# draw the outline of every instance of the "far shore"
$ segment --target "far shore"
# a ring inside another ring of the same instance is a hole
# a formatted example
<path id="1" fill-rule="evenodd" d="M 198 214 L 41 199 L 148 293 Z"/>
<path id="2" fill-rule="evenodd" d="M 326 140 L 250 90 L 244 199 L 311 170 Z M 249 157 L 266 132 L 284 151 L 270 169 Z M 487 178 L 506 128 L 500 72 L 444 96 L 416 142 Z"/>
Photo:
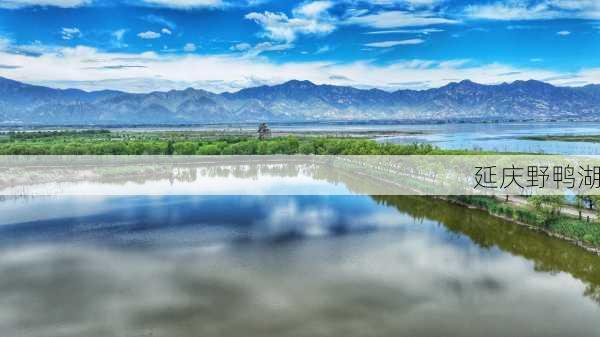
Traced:
<path id="1" fill-rule="evenodd" d="M 552 141 L 575 142 L 581 142 L 596 143 L 600 143 L 600 135 L 546 135 L 542 136 L 526 136 L 517 138 L 523 140 L 546 141 Z"/>

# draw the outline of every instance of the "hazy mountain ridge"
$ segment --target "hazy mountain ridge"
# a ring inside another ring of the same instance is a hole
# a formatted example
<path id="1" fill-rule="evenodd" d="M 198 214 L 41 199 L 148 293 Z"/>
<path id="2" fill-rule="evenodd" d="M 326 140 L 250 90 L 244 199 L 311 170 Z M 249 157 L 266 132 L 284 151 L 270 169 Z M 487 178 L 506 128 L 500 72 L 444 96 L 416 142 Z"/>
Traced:
<path id="1" fill-rule="evenodd" d="M 0 77 L 0 122 L 20 124 L 143 124 L 178 123 L 281 121 L 396 119 L 535 119 L 571 118 L 588 119 L 600 118 L 600 85 L 590 85 L 583 87 L 557 87 L 547 83 L 532 80 L 494 85 L 485 85 L 468 81 L 454 82 L 439 88 L 418 91 L 412 90 L 399 90 L 392 93 L 377 89 L 364 90 L 346 86 L 316 85 L 311 82 L 294 80 L 278 85 L 247 88 L 234 93 L 217 94 L 197 89 L 176 90 L 138 94 L 107 90 L 91 92 L 75 89 L 56 89 L 26 84 Z"/>

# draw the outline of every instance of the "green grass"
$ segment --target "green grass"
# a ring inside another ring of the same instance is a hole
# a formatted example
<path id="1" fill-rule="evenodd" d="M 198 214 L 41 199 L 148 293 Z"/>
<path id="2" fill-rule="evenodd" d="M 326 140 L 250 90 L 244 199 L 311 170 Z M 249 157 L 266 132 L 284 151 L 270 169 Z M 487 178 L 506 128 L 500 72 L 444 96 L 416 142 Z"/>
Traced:
<path id="1" fill-rule="evenodd" d="M 600 246 L 600 224 L 593 222 L 586 222 L 585 220 L 581 220 L 565 217 L 561 217 L 549 224 L 549 229 L 560 234 L 592 244 L 596 246 Z"/>
<path id="2" fill-rule="evenodd" d="M 493 214 L 501 215 L 527 224 L 538 226 L 542 225 L 542 218 L 532 211 L 524 208 L 518 208 L 504 203 L 493 197 L 479 196 L 449 196 L 448 199 L 475 206 L 484 209 Z"/>

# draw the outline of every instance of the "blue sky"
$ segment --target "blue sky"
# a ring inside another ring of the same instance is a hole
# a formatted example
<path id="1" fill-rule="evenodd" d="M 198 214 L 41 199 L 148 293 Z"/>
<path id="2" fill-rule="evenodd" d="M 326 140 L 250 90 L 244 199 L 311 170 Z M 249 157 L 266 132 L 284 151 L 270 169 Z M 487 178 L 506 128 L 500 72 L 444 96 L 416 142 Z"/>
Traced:
<path id="1" fill-rule="evenodd" d="M 291 79 L 307 79 L 315 82 L 395 90 L 404 88 L 421 89 L 441 86 L 449 82 L 469 79 L 483 83 L 496 83 L 533 78 L 558 85 L 577 86 L 600 82 L 600 0 L 331 0 L 309 1 L 258 0 L 0 0 L 0 76 L 57 87 L 76 87 L 89 90 L 111 88 L 139 92 L 158 90 L 181 89 L 189 86 L 215 91 L 232 91 L 254 85 L 279 83 Z"/>

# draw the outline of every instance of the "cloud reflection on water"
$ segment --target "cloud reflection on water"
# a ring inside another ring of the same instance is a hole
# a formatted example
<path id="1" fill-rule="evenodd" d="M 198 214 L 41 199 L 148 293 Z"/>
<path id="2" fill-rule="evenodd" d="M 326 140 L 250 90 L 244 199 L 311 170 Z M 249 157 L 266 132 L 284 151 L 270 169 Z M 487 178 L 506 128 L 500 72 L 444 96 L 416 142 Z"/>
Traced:
<path id="1" fill-rule="evenodd" d="M 362 196 L 178 197 L 159 197 L 87 199 L 55 198 L 23 201 L 20 209 L 54 209 L 55 215 L 49 220 L 0 226 L 4 247 L 0 252 L 0 326 L 6 336 L 92 336 L 96 337 L 147 336 L 422 336 L 532 336 L 599 335 L 596 324 L 600 306 L 582 295 L 587 286 L 565 272 L 540 272 L 530 260 L 493 248 L 482 248 L 464 236 L 449 232 L 434 221 L 416 218 Z M 71 210 L 79 207 L 84 211 L 73 218 Z"/>
<path id="2" fill-rule="evenodd" d="M 440 336 L 479 336 L 484 333 L 489 336 L 597 336 L 596 318 L 600 311 L 594 303 L 582 297 L 583 284 L 567 274 L 537 273 L 527 260 L 505 254 L 481 254 L 440 240 L 423 232 L 409 232 L 399 236 L 384 232 L 358 236 L 342 236 L 332 242 L 327 240 L 309 240 L 274 246 L 248 245 L 208 251 L 191 247 L 180 250 L 157 250 L 147 254 L 132 250 L 111 250 L 87 247 L 36 246 L 3 253 L 0 262 L 0 327 L 9 336 L 196 336 L 200 335 L 245 336 Z"/>

